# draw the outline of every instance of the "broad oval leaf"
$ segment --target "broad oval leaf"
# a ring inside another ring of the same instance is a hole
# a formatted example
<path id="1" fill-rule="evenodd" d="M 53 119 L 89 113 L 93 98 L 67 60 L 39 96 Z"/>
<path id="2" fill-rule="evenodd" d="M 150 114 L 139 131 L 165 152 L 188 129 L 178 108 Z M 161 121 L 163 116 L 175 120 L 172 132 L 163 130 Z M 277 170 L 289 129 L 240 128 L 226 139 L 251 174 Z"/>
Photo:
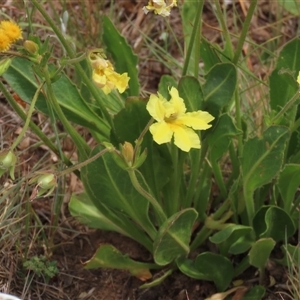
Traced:
<path id="1" fill-rule="evenodd" d="M 278 183 L 277 185 L 279 189 L 283 202 L 284 210 L 288 213 L 290 213 L 293 208 L 293 202 L 295 199 L 295 195 L 300 185 L 300 165 L 298 164 L 286 164 L 284 168 L 280 174 L 279 173 Z"/>
<path id="2" fill-rule="evenodd" d="M 210 147 L 210 156 L 211 160 L 218 161 L 227 151 L 232 138 L 243 133 L 237 129 L 231 117 L 227 114 L 222 114 L 218 120 L 218 123 L 214 125 L 207 138 L 207 141 Z"/>
<path id="3" fill-rule="evenodd" d="M 179 83 L 178 90 L 180 95 L 184 100 L 188 112 L 191 112 L 196 111 L 201 109 L 203 105 L 203 95 L 199 81 L 194 77 L 190 76 L 186 76 L 182 78 L 181 79 Z"/>
<path id="4" fill-rule="evenodd" d="M 173 77 L 169 75 L 162 75 L 162 76 L 160 79 L 158 90 L 161 95 L 166 99 L 169 100 L 170 98 L 170 96 L 169 91 L 171 87 L 173 87 L 177 88 L 177 83 Z"/>
<path id="5" fill-rule="evenodd" d="M 185 274 L 190 277 L 203 280 L 213 281 L 217 287 L 218 291 L 223 291 L 228 287 L 232 280 L 234 276 L 234 269 L 229 259 L 221 255 L 209 252 L 205 252 L 197 256 L 196 261 L 194 262 L 188 259 L 180 258 L 176 260 L 177 265 L 181 272 Z"/>
<path id="6" fill-rule="evenodd" d="M 192 230 L 193 225 L 198 215 L 195 209 L 189 208 L 181 211 L 177 213 L 165 221 L 159 229 L 153 245 L 154 261 L 159 265 L 166 265 L 172 262 L 176 258 L 181 255 L 187 255 L 190 250 L 189 246 Z"/>
<path id="7" fill-rule="evenodd" d="M 205 103 L 204 106 L 205 110 L 209 111 L 213 116 L 217 117 L 223 109 L 229 106 L 234 94 L 236 87 L 237 78 L 237 74 L 236 69 L 234 65 L 230 63 L 221 63 L 215 65 L 209 72 L 205 77 L 206 81 L 203 87 L 203 91 Z"/>
<path id="8" fill-rule="evenodd" d="M 270 182 L 280 170 L 283 162 L 284 151 L 289 137 L 289 131 L 287 128 L 279 126 L 270 126 L 263 134 L 261 138 L 256 137 L 248 140 L 244 146 L 243 156 L 241 160 L 241 164 L 244 188 L 248 193 L 253 193 L 254 190 Z"/>
<path id="9" fill-rule="evenodd" d="M 218 244 L 222 255 L 227 255 L 229 251 L 232 254 L 231 248 L 233 248 L 234 253 L 237 254 L 242 253 L 246 251 L 250 248 L 253 241 L 250 237 L 250 235 L 253 231 L 252 227 L 233 224 L 231 224 L 215 234 L 209 238 L 212 243 Z"/>
<path id="10" fill-rule="evenodd" d="M 270 77 L 270 104 L 273 111 L 279 112 L 290 99 L 294 96 L 298 89 L 298 83 L 296 82 L 296 78 L 300 69 L 300 39 L 296 38 L 285 45 L 280 53 L 278 57 L 277 64 L 275 69 L 272 73 Z"/>
<path id="11" fill-rule="evenodd" d="M 133 186 L 130 180 L 128 173 L 120 168 L 113 159 L 110 153 L 105 154 L 89 164 L 81 170 L 81 177 L 86 191 L 94 205 L 103 213 L 114 216 L 120 214 L 122 217 L 122 221 L 127 220 L 125 224 L 124 230 L 131 233 L 137 241 L 144 245 L 146 244 L 149 250 L 149 237 L 144 233 L 146 232 L 154 238 L 156 230 L 150 220 L 148 214 L 149 204 L 148 200 L 138 193 Z M 104 148 L 98 147 L 91 153 L 94 155 Z"/>
<path id="12" fill-rule="evenodd" d="M 270 237 L 277 241 L 283 241 L 287 238 L 291 237 L 295 231 L 295 226 L 293 221 L 290 215 L 288 214 L 282 209 L 276 206 L 262 206 L 259 210 L 254 217 L 253 222 L 253 227 L 258 238 L 266 238 Z"/>
<path id="13" fill-rule="evenodd" d="M 101 133 L 108 139 L 110 130 L 108 124 L 106 123 L 95 114 L 83 99 L 75 85 L 72 83 L 66 75 L 62 74 L 61 76 L 52 86 L 56 98 L 67 118 L 71 121 Z M 20 97 L 24 101 L 30 104 L 36 91 L 38 86 L 32 67 L 32 63 L 24 59 L 18 58 L 14 58 L 9 68 L 3 76 L 11 87 Z M 47 101 L 44 95 L 40 93 L 36 104 L 36 108 L 45 114 L 49 115 Z M 53 69 L 50 65 L 49 69 Z"/>
<path id="14" fill-rule="evenodd" d="M 160 268 L 157 265 L 148 263 L 138 262 L 128 257 L 128 254 L 124 255 L 111 245 L 101 245 L 96 252 L 92 258 L 85 263 L 85 269 L 106 268 L 111 268 L 118 269 L 127 270 L 134 276 L 135 276 L 141 280 L 144 281 L 153 277 L 149 269 L 156 269 Z"/>
<path id="15" fill-rule="evenodd" d="M 252 287 L 243 297 L 242 299 L 245 300 L 261 300 L 265 294 L 265 288 L 262 286 L 257 285 L 257 286 Z"/>
<path id="16" fill-rule="evenodd" d="M 103 40 L 108 51 L 112 56 L 115 63 L 116 70 L 120 73 L 127 72 L 130 78 L 129 83 L 129 90 L 124 92 L 124 96 L 139 96 L 139 85 L 137 65 L 138 63 L 138 57 L 133 53 L 132 49 L 128 43 L 122 35 L 121 35 L 107 16 L 103 16 Z"/>
<path id="17" fill-rule="evenodd" d="M 249 263 L 259 269 L 261 269 L 265 267 L 269 258 L 270 255 L 276 243 L 272 238 L 263 238 L 258 240 L 253 244 L 249 253 Z"/>

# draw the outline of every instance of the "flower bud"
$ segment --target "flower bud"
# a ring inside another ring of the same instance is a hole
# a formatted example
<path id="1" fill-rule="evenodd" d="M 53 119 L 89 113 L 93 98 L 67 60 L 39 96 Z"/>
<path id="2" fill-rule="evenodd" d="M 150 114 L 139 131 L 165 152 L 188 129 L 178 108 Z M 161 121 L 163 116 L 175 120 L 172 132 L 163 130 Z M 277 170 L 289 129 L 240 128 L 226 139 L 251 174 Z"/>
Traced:
<path id="1" fill-rule="evenodd" d="M 129 165 L 127 166 L 132 166 L 134 158 L 134 149 L 131 143 L 125 141 L 125 142 L 121 147 L 121 152 L 122 156 L 127 164 Z"/>
<path id="2" fill-rule="evenodd" d="M 39 47 L 36 43 L 30 40 L 25 40 L 27 41 L 24 41 L 23 45 L 26 50 L 30 53 L 34 55 L 38 53 Z"/>
<path id="3" fill-rule="evenodd" d="M 38 182 L 37 183 L 31 195 L 30 200 L 32 200 L 37 197 L 41 196 L 45 197 L 51 194 L 56 186 L 57 186 L 57 178 L 55 174 L 51 173 L 43 173 L 45 174 L 38 175 L 33 178 L 29 181 L 30 184 L 34 182 Z"/>
<path id="4" fill-rule="evenodd" d="M 1 152 L 0 153 L 0 176 L 1 176 L 8 170 L 9 170 L 10 176 L 13 180 L 15 179 L 14 174 L 15 165 L 17 160 L 17 159 L 13 152 L 9 150 L 5 150 Z"/>

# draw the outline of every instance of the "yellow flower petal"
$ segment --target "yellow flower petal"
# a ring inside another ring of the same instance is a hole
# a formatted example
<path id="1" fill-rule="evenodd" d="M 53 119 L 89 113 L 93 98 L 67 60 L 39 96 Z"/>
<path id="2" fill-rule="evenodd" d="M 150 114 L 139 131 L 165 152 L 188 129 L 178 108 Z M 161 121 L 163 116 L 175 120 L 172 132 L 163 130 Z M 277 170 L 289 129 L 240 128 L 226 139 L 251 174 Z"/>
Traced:
<path id="1" fill-rule="evenodd" d="M 108 69 L 106 73 L 105 71 L 105 75 L 107 76 L 107 81 L 111 83 L 115 88 L 117 88 L 120 93 L 123 93 L 127 87 L 128 86 L 128 82 L 130 78 L 128 77 L 127 73 L 119 74 L 116 72 L 109 70 Z"/>
<path id="2" fill-rule="evenodd" d="M 0 29 L 0 52 L 7 51 L 11 46 L 11 41 L 9 37 L 5 34 L 4 30 Z"/>
<path id="3" fill-rule="evenodd" d="M 166 111 L 165 105 L 167 101 L 164 99 L 159 95 L 158 96 L 153 94 L 152 93 L 147 104 L 146 108 L 151 116 L 155 119 L 155 120 L 160 122 L 164 120 L 165 115 Z"/>
<path id="4" fill-rule="evenodd" d="M 15 23 L 14 22 L 5 20 L 0 22 L 0 28 L 4 30 L 6 35 L 7 35 L 12 43 L 19 39 L 22 39 L 22 29 Z"/>
<path id="5" fill-rule="evenodd" d="M 170 142 L 172 138 L 173 134 L 172 130 L 170 128 L 166 122 L 159 122 L 151 125 L 149 129 L 152 135 L 153 135 L 153 139 L 156 143 L 160 144 Z"/>
<path id="6" fill-rule="evenodd" d="M 185 113 L 186 109 L 184 101 L 180 96 L 176 88 L 172 87 L 169 92 L 171 96 L 170 102 L 163 98 L 160 94 L 156 95 L 151 95 L 146 108 L 150 114 L 157 122 L 157 123 L 151 125 L 149 129 L 153 136 L 154 141 L 160 144 L 170 142 L 174 134 L 174 142 L 177 147 L 184 151 L 190 151 L 191 148 L 200 148 L 200 141 L 199 137 L 190 127 L 197 130 L 204 130 L 210 128 L 212 124 L 207 124 L 215 118 L 207 112 L 203 111 L 189 112 Z"/>
<path id="7" fill-rule="evenodd" d="M 106 76 L 102 73 L 100 73 L 95 70 L 94 69 L 92 76 L 92 78 L 95 83 L 98 87 L 102 88 L 107 84 L 107 80 Z"/>
<path id="8" fill-rule="evenodd" d="M 191 129 L 187 127 L 183 126 L 173 126 L 174 134 L 174 144 L 183 151 L 187 152 L 191 150 L 191 148 L 201 149 L 200 148 L 200 140 L 198 135 Z"/>
<path id="9" fill-rule="evenodd" d="M 170 11 L 172 7 L 177 6 L 177 1 L 175 0 L 165 0 L 167 1 L 161 0 L 150 0 L 148 3 L 148 5 L 143 7 L 143 9 L 145 13 L 146 14 L 151 11 L 152 11 L 156 14 L 158 14 L 164 17 L 166 17 L 170 15 Z"/>
<path id="10" fill-rule="evenodd" d="M 300 70 L 297 78 L 297 81 L 300 86 Z"/>
<path id="11" fill-rule="evenodd" d="M 104 93 L 106 94 L 110 93 L 113 89 L 118 89 L 119 92 L 122 93 L 125 91 L 128 86 L 129 78 L 127 73 L 120 74 L 115 71 L 110 61 L 106 59 L 100 48 L 93 51 L 90 51 L 88 55 L 93 71 L 92 78 L 96 85 L 103 90 Z"/>
<path id="12" fill-rule="evenodd" d="M 184 102 L 184 100 L 180 97 L 179 96 L 178 90 L 175 88 L 173 86 L 169 92 L 171 96 L 171 98 L 169 102 L 170 104 L 174 109 L 178 117 L 186 112 L 186 108 Z"/>
<path id="13" fill-rule="evenodd" d="M 183 124 L 187 126 L 191 127 L 196 130 L 205 130 L 211 127 L 212 125 L 208 123 L 215 119 L 214 118 L 214 117 L 207 112 L 198 110 L 200 111 L 186 113 L 186 114 L 180 117 L 176 120 L 176 123 Z"/>

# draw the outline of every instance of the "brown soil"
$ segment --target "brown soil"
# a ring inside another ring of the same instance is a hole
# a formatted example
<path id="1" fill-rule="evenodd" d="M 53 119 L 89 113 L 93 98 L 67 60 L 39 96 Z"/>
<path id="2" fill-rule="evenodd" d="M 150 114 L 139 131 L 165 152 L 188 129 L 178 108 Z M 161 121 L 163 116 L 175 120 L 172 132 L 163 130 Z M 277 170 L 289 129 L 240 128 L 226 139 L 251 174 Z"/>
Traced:
<path id="1" fill-rule="evenodd" d="M 25 280 L 21 262 L 25 249 L 16 248 L 11 245 L 0 260 L 0 292 L 10 292 L 16 295 L 25 295 L 23 300 L 52 300 L 56 299 L 67 300 L 102 300 L 203 300 L 216 292 L 213 283 L 190 279 L 178 272 L 172 274 L 161 285 L 147 289 L 138 289 L 142 282 L 125 271 L 105 269 L 91 270 L 85 270 L 83 263 L 91 258 L 99 245 L 106 243 L 112 244 L 124 253 L 128 253 L 130 257 L 139 261 L 147 261 L 152 260 L 150 254 L 134 241 L 115 233 L 89 229 L 79 224 L 69 216 L 66 202 L 63 206 L 57 230 L 54 234 L 47 227 L 51 222 L 50 215 L 52 200 L 38 199 L 30 203 L 32 216 L 30 220 L 34 225 L 34 212 L 38 216 L 45 227 L 43 231 L 46 237 L 54 237 L 53 246 L 45 244 L 45 239 L 38 238 L 35 245 L 30 248 L 29 257 L 35 255 L 45 255 L 52 261 L 57 261 L 59 274 L 46 283 L 42 277 L 34 277 L 30 285 Z M 149 63 L 140 65 L 142 85 L 149 91 L 156 91 L 157 85 L 162 74 L 168 72 L 162 65 L 149 57 L 149 53 L 145 51 L 145 45 L 138 41 L 138 31 L 131 29 L 126 34 L 141 58 L 147 57 Z M 259 11 L 252 25 L 252 36 L 255 41 L 261 43 L 271 38 L 274 33 L 268 25 L 270 20 L 275 18 L 269 1 L 260 1 Z M 8 106 L 5 99 L 1 97 L 0 107 L 1 129 L 5 134 L 4 138 L 8 146 L 15 137 L 15 130 L 21 127 L 23 123 L 11 110 Z M 45 154 L 44 166 L 55 164 L 54 158 L 43 147 L 33 150 L 25 151 L 21 157 L 20 169 L 23 176 L 33 168 Z M 284 291 L 286 281 L 285 270 L 277 266 L 272 266 L 269 271 L 276 281 L 276 285 L 268 289 L 266 299 L 289 299 L 282 294 L 275 293 Z M 219 36 L 218 25 L 208 4 L 204 11 L 203 28 L 205 36 L 212 41 L 221 43 Z M 142 5 L 140 1 L 121 1 L 120 10 L 123 14 L 120 27 L 128 21 L 128 17 L 136 21 L 141 14 L 135 15 Z M 296 20 L 292 17 L 289 22 L 284 22 L 280 28 L 282 36 L 281 44 L 295 36 Z M 248 285 L 256 284 L 258 275 L 250 269 L 242 278 Z M 68 178 L 68 192 L 78 191 L 83 187 L 73 178 Z M 157 39 L 157 35 L 161 30 L 162 23 L 158 20 L 151 30 L 152 37 Z M 241 1 L 241 5 L 237 5 L 240 15 L 247 9 L 249 3 Z M 150 16 L 142 17 L 139 25 L 143 31 L 146 27 L 146 23 Z M 251 57 L 248 62 L 251 68 L 256 69 L 258 65 L 255 57 Z M 173 27 L 176 32 L 182 31 L 175 16 Z M 33 144 L 37 140 L 29 134 L 29 145 Z M 28 197 L 23 198 L 22 211 L 28 203 Z M 268 70 L 260 69 L 261 77 L 267 76 Z M 234 14 L 231 5 L 228 9 L 229 16 Z M 42 117 L 35 115 L 35 121 L 40 123 Z M 12 15 L 18 14 L 15 7 L 10 11 Z M 8 178 L 2 178 L 1 185 L 8 182 Z M 174 56 L 178 55 L 175 49 L 170 49 Z M 21 233 L 19 243 L 25 242 Z M 25 286 L 29 286 L 29 290 L 23 291 Z M 92 5 L 92 1 L 87 1 L 87 5 Z M 75 0 L 71 4 L 75 8 Z M 69 201 L 67 195 L 65 202 Z M 154 274 L 154 278 L 160 274 Z"/>

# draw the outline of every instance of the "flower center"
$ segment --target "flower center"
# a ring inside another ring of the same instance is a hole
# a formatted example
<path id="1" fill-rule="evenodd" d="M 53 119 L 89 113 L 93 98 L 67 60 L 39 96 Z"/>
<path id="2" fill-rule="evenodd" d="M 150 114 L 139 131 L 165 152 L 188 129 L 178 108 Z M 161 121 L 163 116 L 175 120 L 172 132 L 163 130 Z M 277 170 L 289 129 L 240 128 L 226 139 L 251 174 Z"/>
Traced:
<path id="1" fill-rule="evenodd" d="M 168 116 L 170 117 L 165 117 L 164 120 L 165 122 L 170 123 L 177 119 L 177 113 L 173 113 Z"/>

